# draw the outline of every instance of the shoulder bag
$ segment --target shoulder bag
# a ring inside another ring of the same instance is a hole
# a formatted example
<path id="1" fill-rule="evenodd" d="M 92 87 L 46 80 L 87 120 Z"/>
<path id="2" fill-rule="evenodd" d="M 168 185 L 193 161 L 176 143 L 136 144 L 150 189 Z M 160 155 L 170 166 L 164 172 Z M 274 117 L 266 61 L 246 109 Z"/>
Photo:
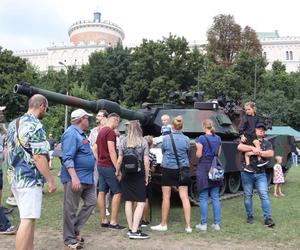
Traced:
<path id="1" fill-rule="evenodd" d="M 220 160 L 218 156 L 218 153 L 219 147 L 218 147 L 215 153 L 212 149 L 211 143 L 208 138 L 204 135 L 205 138 L 210 148 L 210 149 L 214 154 L 214 155 L 209 172 L 208 171 L 208 176 L 209 180 L 214 181 L 220 181 L 224 179 L 224 167 Z"/>

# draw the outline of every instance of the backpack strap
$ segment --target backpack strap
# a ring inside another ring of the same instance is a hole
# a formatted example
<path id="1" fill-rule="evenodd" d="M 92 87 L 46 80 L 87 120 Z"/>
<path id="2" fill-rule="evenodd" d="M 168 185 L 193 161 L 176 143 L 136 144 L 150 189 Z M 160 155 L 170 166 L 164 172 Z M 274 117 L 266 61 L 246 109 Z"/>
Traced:
<path id="1" fill-rule="evenodd" d="M 17 138 L 22 148 L 32 157 L 33 155 L 31 150 L 29 149 L 31 148 L 26 148 L 21 142 L 19 138 L 19 134 L 18 132 L 20 120 L 20 116 L 18 119 L 17 117 L 16 124 L 16 128 Z"/>
<path id="2" fill-rule="evenodd" d="M 219 147 L 218 147 L 215 153 L 214 151 L 213 151 L 211 143 L 205 134 L 204 137 L 206 140 L 212 153 L 214 153 L 214 156 L 218 156 L 217 151 L 218 153 Z"/>

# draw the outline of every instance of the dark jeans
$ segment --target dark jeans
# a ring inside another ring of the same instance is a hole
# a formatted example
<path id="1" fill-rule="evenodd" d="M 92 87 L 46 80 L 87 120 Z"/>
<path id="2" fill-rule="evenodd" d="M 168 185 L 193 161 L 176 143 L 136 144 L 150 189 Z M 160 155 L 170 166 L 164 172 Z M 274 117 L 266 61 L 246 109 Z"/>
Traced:
<path id="1" fill-rule="evenodd" d="M 6 231 L 11 225 L 10 221 L 8 219 L 5 215 L 3 211 L 2 212 L 2 208 L 0 208 L 0 231 Z"/>
<path id="2" fill-rule="evenodd" d="M 65 245 L 72 244 L 76 244 L 76 236 L 80 234 L 81 227 L 85 224 L 92 212 L 96 206 L 96 195 L 94 183 L 90 185 L 86 184 L 81 184 L 82 187 L 80 191 L 76 192 L 73 191 L 71 182 L 66 182 L 68 183 L 64 183 L 64 212 L 63 235 Z M 83 201 L 83 205 L 78 213 L 80 199 L 84 200 Z"/>

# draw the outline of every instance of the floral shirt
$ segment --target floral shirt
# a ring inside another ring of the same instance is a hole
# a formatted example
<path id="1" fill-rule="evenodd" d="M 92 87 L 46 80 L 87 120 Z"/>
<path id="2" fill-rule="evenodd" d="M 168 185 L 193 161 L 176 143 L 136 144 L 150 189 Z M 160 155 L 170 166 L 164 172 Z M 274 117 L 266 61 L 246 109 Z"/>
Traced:
<path id="1" fill-rule="evenodd" d="M 43 178 L 36 166 L 32 157 L 32 155 L 48 155 L 50 147 L 46 137 L 46 133 L 39 119 L 32 115 L 25 113 L 20 119 L 18 133 L 18 137 L 17 139 L 16 124 L 16 120 L 12 121 L 9 126 L 8 131 L 7 141 L 8 161 L 8 173 L 13 171 L 14 175 L 12 177 L 12 185 L 17 188 L 26 188 L 31 187 L 35 185 L 43 183 Z M 23 145 L 27 150 L 25 150 L 22 146 Z M 32 154 L 31 156 L 30 151 Z"/>

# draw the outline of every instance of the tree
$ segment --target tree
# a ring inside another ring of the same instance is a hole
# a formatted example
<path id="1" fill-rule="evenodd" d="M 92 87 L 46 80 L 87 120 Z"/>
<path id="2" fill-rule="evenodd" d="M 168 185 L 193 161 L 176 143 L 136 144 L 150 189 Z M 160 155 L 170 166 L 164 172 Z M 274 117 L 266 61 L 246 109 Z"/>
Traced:
<path id="1" fill-rule="evenodd" d="M 247 26 L 242 30 L 240 25 L 236 23 L 232 15 L 226 15 L 222 14 L 215 17 L 213 24 L 207 32 L 207 41 L 208 39 L 207 51 L 210 58 L 216 63 L 224 65 L 226 67 L 233 65 L 238 57 L 240 51 L 246 52 L 249 56 L 254 57 L 261 55 L 262 48 L 254 30 L 251 27 Z"/>
<path id="2" fill-rule="evenodd" d="M 280 61 L 277 60 L 273 62 L 272 67 L 272 71 L 275 73 L 285 73 L 286 71 L 286 66 Z"/>
<path id="3" fill-rule="evenodd" d="M 288 99 L 286 97 L 283 91 L 277 90 L 274 91 L 267 89 L 263 90 L 261 90 L 258 94 L 256 102 L 258 108 L 258 112 L 264 114 L 266 114 L 271 117 L 273 121 L 273 125 L 288 125 L 290 121 L 289 117 L 290 103 Z"/>
<path id="4" fill-rule="evenodd" d="M 123 94 L 121 90 L 124 83 L 128 75 L 128 69 L 130 61 L 130 50 L 126 48 L 124 49 L 120 44 L 115 48 L 109 48 L 104 51 L 100 52 L 96 52 L 91 55 L 89 59 L 89 64 L 83 68 L 85 82 L 87 87 L 91 92 L 95 93 L 97 98 L 103 98 L 118 102 L 123 101 Z"/>
<path id="5" fill-rule="evenodd" d="M 140 46 L 134 49 L 130 66 L 130 72 L 125 85 L 123 86 L 125 102 L 128 106 L 134 106 L 144 102 L 177 102 L 178 100 L 174 99 L 170 100 L 170 94 L 176 91 L 187 91 L 197 84 L 197 76 L 198 72 L 203 72 L 204 56 L 200 54 L 198 50 L 189 50 L 188 43 L 183 37 L 178 37 L 170 35 L 170 36 L 160 41 L 155 42 L 151 40 L 144 40 Z"/>
<path id="6" fill-rule="evenodd" d="M 39 76 L 33 67 L 28 64 L 25 59 L 21 59 L 20 57 L 14 56 L 12 51 L 7 50 L 0 47 L 0 106 L 4 105 L 8 107 L 7 108 L 5 114 L 6 121 L 10 121 L 14 118 L 26 111 L 26 105 L 24 105 L 27 99 L 25 96 L 17 95 L 13 94 L 13 89 L 14 85 L 22 81 L 35 81 Z"/>
<path id="7" fill-rule="evenodd" d="M 241 50 L 248 53 L 251 57 L 254 57 L 261 56 L 262 51 L 262 47 L 260 42 L 258 38 L 257 37 L 255 30 L 248 26 L 246 26 L 243 30 L 241 34 Z"/>
<path id="8" fill-rule="evenodd" d="M 235 21 L 233 15 L 226 15 L 222 14 L 215 17 L 213 24 L 207 33 L 207 38 L 208 42 L 207 49 L 208 54 L 214 62 L 219 63 L 225 66 L 229 66 L 233 64 L 233 62 L 241 47 L 241 27 Z"/>

